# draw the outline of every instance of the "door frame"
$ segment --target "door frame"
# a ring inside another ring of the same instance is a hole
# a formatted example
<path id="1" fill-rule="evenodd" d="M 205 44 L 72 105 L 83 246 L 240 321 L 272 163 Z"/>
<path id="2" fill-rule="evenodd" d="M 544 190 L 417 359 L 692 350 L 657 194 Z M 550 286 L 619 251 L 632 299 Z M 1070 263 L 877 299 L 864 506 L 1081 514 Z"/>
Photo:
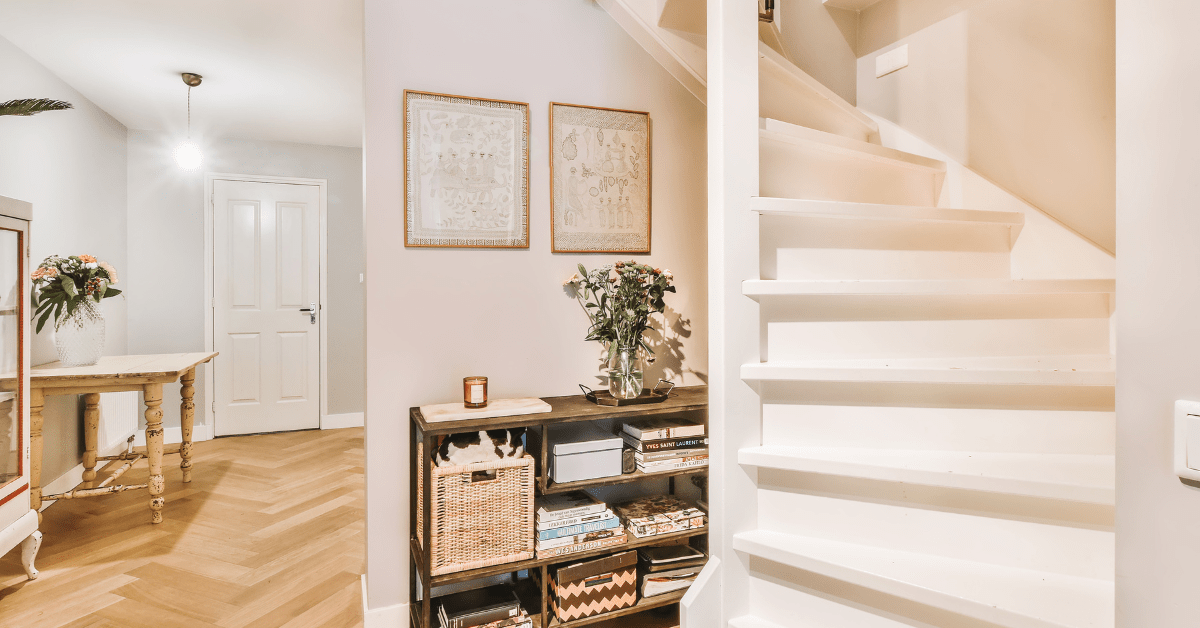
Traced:
<path id="1" fill-rule="evenodd" d="M 327 339 L 327 318 L 323 309 L 327 299 L 328 278 L 327 272 L 328 227 L 327 218 L 328 180 L 307 178 L 206 172 L 204 186 L 205 238 L 205 299 L 208 304 L 205 308 L 205 351 L 215 351 L 215 217 L 215 181 L 226 181 L 315 186 L 319 191 L 319 298 L 318 309 L 320 314 L 319 329 L 319 355 L 320 386 L 319 421 L 320 429 L 327 429 L 328 406 Z M 214 390 L 214 360 L 203 365 L 202 380 L 204 384 L 204 415 L 214 438 L 217 433 L 217 418 Z"/>

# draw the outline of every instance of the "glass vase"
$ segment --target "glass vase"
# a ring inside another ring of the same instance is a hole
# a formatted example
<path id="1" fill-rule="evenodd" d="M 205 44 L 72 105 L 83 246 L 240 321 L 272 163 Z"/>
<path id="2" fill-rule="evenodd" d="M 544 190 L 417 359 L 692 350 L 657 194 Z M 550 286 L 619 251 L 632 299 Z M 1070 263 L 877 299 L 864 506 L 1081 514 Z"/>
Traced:
<path id="1" fill-rule="evenodd" d="M 105 341 L 105 321 L 99 304 L 92 299 L 84 298 L 76 307 L 72 313 L 57 321 L 54 328 L 54 342 L 60 363 L 65 366 L 86 366 L 95 364 L 102 355 Z"/>
<path id="2" fill-rule="evenodd" d="M 609 378 L 609 391 L 612 396 L 618 399 L 630 399 L 638 397 L 643 389 L 643 370 L 638 353 L 637 347 L 620 347 L 615 354 L 608 374 Z"/>

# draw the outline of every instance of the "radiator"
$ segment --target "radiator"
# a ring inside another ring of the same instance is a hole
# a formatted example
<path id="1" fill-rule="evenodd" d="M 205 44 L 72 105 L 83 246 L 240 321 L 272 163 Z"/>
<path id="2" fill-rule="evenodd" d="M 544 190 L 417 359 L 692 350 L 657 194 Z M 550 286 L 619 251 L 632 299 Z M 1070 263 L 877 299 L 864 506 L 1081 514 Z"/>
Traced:
<path id="1" fill-rule="evenodd" d="M 125 444 L 128 438 L 138 431 L 140 404 L 139 393 L 135 391 L 104 394 L 100 394 L 100 414 L 97 444 L 100 455 L 110 455 L 125 448 Z"/>

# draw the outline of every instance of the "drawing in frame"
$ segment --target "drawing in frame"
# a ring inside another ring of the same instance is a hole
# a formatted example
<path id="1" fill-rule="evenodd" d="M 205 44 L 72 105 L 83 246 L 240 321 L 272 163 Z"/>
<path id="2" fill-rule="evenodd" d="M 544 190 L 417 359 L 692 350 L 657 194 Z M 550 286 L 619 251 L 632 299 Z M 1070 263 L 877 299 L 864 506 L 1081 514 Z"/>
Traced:
<path id="1" fill-rule="evenodd" d="M 651 249 L 651 146 L 649 113 L 551 102 L 550 107 L 552 253 L 626 253 L 649 254 Z"/>
<path id="2" fill-rule="evenodd" d="M 529 248 L 529 106 L 525 103 L 405 90 L 403 110 L 404 136 L 405 247 Z"/>

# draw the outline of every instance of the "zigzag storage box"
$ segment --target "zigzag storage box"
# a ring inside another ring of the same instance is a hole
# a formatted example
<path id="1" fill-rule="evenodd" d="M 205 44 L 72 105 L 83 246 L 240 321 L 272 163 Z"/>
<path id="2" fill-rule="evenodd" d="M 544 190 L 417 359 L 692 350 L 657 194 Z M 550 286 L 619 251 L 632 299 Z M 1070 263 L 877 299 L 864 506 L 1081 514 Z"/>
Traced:
<path id="1" fill-rule="evenodd" d="M 633 606 L 637 601 L 637 551 L 628 551 L 594 560 L 572 564 L 551 570 L 551 607 L 560 621 L 569 621 Z"/>

